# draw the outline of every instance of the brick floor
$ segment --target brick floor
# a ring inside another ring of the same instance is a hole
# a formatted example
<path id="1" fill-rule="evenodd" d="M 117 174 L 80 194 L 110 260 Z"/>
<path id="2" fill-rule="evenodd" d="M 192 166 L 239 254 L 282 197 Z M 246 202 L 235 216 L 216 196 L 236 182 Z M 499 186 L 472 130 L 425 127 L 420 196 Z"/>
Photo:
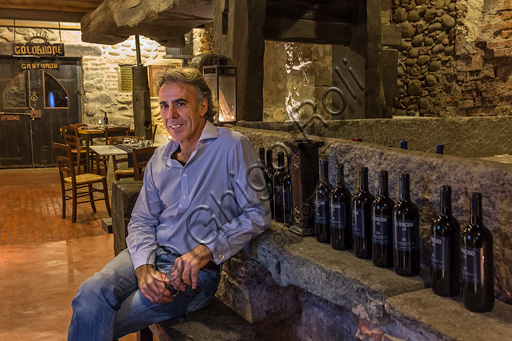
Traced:
<path id="1" fill-rule="evenodd" d="M 62 205 L 60 183 L 58 172 L 56 168 L 44 169 L 18 169 L 0 170 L 0 245 L 11 245 L 33 243 L 40 243 L 103 235 L 107 233 L 101 227 L 101 219 L 108 216 L 104 201 L 96 201 L 96 213 L 92 212 L 90 204 L 86 203 L 78 205 L 76 224 L 71 222 L 71 201 L 67 202 L 66 218 L 62 220 Z"/>

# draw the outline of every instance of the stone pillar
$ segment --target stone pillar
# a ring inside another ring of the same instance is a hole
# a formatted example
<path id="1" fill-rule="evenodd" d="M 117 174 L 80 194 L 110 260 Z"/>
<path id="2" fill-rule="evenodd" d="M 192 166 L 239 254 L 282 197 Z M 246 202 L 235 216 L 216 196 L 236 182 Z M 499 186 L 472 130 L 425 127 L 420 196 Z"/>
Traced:
<path id="1" fill-rule="evenodd" d="M 264 45 L 263 28 L 265 17 L 265 0 L 213 0 L 214 26 L 214 41 L 215 51 L 230 58 L 237 69 L 237 120 L 256 121 L 261 121 L 263 117 L 263 103 Z"/>

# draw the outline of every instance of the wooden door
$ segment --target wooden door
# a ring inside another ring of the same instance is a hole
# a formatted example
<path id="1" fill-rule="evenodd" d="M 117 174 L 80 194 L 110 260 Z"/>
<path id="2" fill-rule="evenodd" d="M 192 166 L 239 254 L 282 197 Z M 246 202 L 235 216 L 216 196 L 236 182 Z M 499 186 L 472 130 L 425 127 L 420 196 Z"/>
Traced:
<path id="1" fill-rule="evenodd" d="M 61 142 L 60 126 L 81 122 L 80 71 L 79 60 L 59 60 L 59 70 L 38 69 L 34 70 L 21 70 L 19 59 L 0 59 L 0 168 L 13 167 L 43 167 L 55 164 L 51 147 L 51 142 Z M 40 58 L 37 63 L 45 63 Z"/>

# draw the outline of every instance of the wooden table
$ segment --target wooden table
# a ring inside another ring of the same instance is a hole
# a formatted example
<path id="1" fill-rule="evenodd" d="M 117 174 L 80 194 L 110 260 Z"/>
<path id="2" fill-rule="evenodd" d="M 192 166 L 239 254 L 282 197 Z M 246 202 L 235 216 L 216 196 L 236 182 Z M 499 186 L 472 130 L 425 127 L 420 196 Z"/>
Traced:
<path id="1" fill-rule="evenodd" d="M 90 141 L 94 138 L 100 138 L 105 137 L 105 132 L 103 128 L 91 129 L 89 129 L 85 128 L 85 129 L 79 128 L 78 131 L 79 136 L 85 139 L 86 155 L 86 172 L 90 173 L 89 164 L 89 163 Z M 130 127 L 130 132 L 134 131 L 134 129 Z M 108 127 L 111 128 L 113 127 Z M 113 155 L 115 154 L 110 154 Z"/>

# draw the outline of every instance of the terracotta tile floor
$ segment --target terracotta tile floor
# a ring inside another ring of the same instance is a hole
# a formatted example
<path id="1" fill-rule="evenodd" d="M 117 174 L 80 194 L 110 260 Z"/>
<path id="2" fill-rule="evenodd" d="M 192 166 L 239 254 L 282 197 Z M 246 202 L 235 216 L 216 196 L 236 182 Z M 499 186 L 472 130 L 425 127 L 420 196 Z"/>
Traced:
<path id="1" fill-rule="evenodd" d="M 68 327 L 71 316 L 71 301 L 81 283 L 88 277 L 100 269 L 114 256 L 112 235 L 106 234 L 101 227 L 101 218 L 108 216 L 104 204 L 97 206 L 97 212 L 93 213 L 89 204 L 79 205 L 77 223 L 71 223 L 70 218 L 61 219 L 60 186 L 56 169 L 23 170 L 0 170 L 0 340 L 66 340 Z M 121 339 L 122 341 L 136 340 L 136 335 L 132 334 Z"/>
<path id="2" fill-rule="evenodd" d="M 9 245 L 46 242 L 102 235 L 106 234 L 101 227 L 101 218 L 108 217 L 104 201 L 96 202 L 97 213 L 93 213 L 89 203 L 79 204 L 77 210 L 77 223 L 71 223 L 71 204 L 68 200 L 66 218 L 62 220 L 62 205 L 60 183 L 58 172 L 56 168 L 49 169 L 30 169 L 0 170 L 0 234 L 0 245 Z"/>

